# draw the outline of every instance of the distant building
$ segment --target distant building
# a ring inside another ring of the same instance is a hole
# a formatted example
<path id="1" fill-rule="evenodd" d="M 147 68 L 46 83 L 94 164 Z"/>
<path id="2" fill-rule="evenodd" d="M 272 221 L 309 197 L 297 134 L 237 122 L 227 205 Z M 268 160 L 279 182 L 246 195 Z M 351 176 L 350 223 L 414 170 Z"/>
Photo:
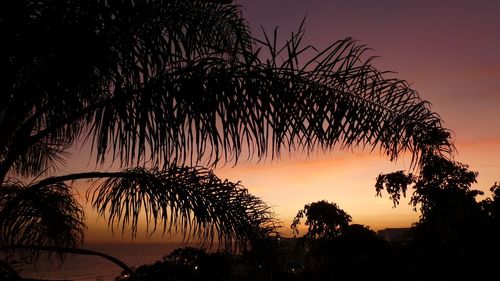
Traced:
<path id="1" fill-rule="evenodd" d="M 403 236 L 406 232 L 410 230 L 410 228 L 406 227 L 408 228 L 388 228 L 377 231 L 377 235 L 381 237 L 390 242 L 399 242 L 402 240 Z"/>

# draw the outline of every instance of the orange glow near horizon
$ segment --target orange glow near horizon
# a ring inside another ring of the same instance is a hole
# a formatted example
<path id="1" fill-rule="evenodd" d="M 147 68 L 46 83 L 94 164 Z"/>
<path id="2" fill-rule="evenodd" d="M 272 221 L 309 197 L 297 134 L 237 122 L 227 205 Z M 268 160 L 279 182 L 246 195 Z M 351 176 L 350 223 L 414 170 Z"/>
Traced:
<path id="1" fill-rule="evenodd" d="M 388 196 L 376 197 L 374 186 L 376 176 L 382 173 L 409 169 L 408 159 L 401 159 L 396 162 L 391 162 L 386 158 L 375 153 L 357 151 L 355 152 L 338 152 L 314 157 L 296 156 L 267 163 L 241 163 L 234 167 L 230 165 L 216 169 L 216 174 L 222 179 L 228 179 L 234 182 L 240 181 L 243 186 L 270 205 L 284 226 L 279 231 L 288 236 L 292 236 L 290 225 L 294 216 L 305 204 L 321 200 L 333 202 L 352 216 L 353 222 L 365 225 L 375 230 L 393 227 L 408 227 L 418 220 L 419 213 L 414 211 L 408 203 L 411 191 L 407 195 L 395 209 Z M 500 155 L 500 140 L 481 141 L 459 144 L 461 153 L 456 156 L 456 160 L 470 165 L 470 169 L 479 172 L 478 184 L 472 188 L 483 190 L 489 197 L 489 188 L 500 179 L 495 176 L 500 175 L 500 162 L 489 163 L 488 158 L 492 155 Z M 98 218 L 94 211 L 87 204 L 86 209 L 88 229 L 86 242 L 112 242 L 119 243 L 132 241 L 128 232 L 123 235 L 119 232 L 111 234 L 103 220 Z M 150 237 L 145 235 L 146 226 L 143 221 L 139 228 L 138 237 L 133 241 L 140 242 L 180 241 L 180 235 L 162 236 L 160 229 Z M 299 235 L 305 234 L 305 227 L 302 223 Z"/>

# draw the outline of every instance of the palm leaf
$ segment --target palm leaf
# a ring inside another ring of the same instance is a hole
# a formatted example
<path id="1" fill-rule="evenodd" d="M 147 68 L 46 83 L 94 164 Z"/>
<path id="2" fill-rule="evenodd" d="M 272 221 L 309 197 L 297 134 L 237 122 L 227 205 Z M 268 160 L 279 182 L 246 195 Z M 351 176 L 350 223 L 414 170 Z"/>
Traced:
<path id="1" fill-rule="evenodd" d="M 175 57 L 145 61 L 146 69 L 156 69 L 156 73 L 147 70 L 148 80 L 120 75 L 119 88 L 110 94 L 120 99 L 120 104 L 113 103 L 96 111 L 91 120 L 94 125 L 89 133 L 102 160 L 110 148 L 121 163 L 151 162 L 156 165 L 181 164 L 215 164 L 221 160 L 237 162 L 241 155 L 260 158 L 279 156 L 282 151 L 302 150 L 310 152 L 317 148 L 328 150 L 338 147 L 368 146 L 373 149 L 378 147 L 393 160 L 407 150 L 413 155 L 415 164 L 425 152 L 450 153 L 452 149 L 448 132 L 442 125 L 440 116 L 432 111 L 428 102 L 422 100 L 405 80 L 383 78 L 386 73 L 377 70 L 371 64 L 373 57 L 363 58 L 367 48 L 359 45 L 350 38 L 336 42 L 324 50 L 317 52 L 311 59 L 301 62 L 314 48 L 302 45 L 302 30 L 296 34 L 282 47 L 276 46 L 276 38 L 266 37 L 265 41 L 253 40 L 251 46 L 247 43 L 249 35 L 241 36 L 245 41 L 241 48 L 233 48 L 233 57 L 213 47 L 192 49 L 182 38 L 176 37 L 175 26 L 163 42 L 152 36 L 141 36 L 133 49 L 140 53 L 149 53 L 149 49 L 141 49 L 142 45 L 171 46 L 167 39 L 186 43 L 175 47 Z M 116 63 L 133 69 L 135 63 L 120 60 Z M 244 23 L 240 23 L 243 27 L 233 30 L 234 34 L 246 34 Z M 182 34 L 191 34 L 191 25 L 185 24 Z M 209 29 L 202 34 L 212 34 Z M 166 57 L 171 57 L 171 53 L 165 52 Z M 268 56 L 262 53 L 268 49 Z"/>
<path id="2" fill-rule="evenodd" d="M 59 182 L 54 184 L 48 185 L 43 188 L 39 188 L 31 186 L 23 186 L 19 183 L 11 183 L 0 188 L 0 247 L 21 246 L 36 245 L 40 247 L 75 247 L 81 245 L 85 228 L 83 211 L 71 192 L 69 186 Z M 39 253 L 38 249 L 28 247 L 24 253 L 29 257 L 36 258 Z"/>
<path id="3" fill-rule="evenodd" d="M 0 236 L 1 240 L 0 249 L 22 250 L 31 258 L 36 258 L 43 249 L 67 249 L 59 252 L 61 259 L 64 252 L 81 244 L 85 227 L 83 220 L 83 211 L 64 182 L 92 178 L 109 178 L 103 182 L 97 182 L 89 192 L 92 196 L 93 205 L 101 216 L 105 217 L 110 228 L 124 232 L 130 229 L 134 238 L 137 233 L 139 221 L 143 215 L 147 224 L 146 232 L 152 234 L 160 225 L 164 235 L 180 233 L 185 241 L 193 240 L 201 242 L 210 248 L 215 240 L 225 250 L 241 251 L 259 246 L 273 236 L 280 235 L 277 231 L 279 224 L 269 207 L 257 197 L 251 195 L 240 184 L 221 180 L 214 175 L 212 171 L 199 167 L 195 168 L 172 166 L 167 170 L 147 170 L 143 168 L 136 168 L 118 172 L 87 172 L 46 178 L 24 187 L 21 183 L 10 182 L 1 188 L 0 207 Z"/>
<path id="4" fill-rule="evenodd" d="M 0 56 L 4 70 L 8 73 L 0 84 L 0 130 L 5 134 L 0 140 L 0 178 L 4 178 L 8 170 L 23 174 L 31 170 L 31 177 L 41 172 L 32 165 L 24 165 L 19 157 L 27 157 L 29 147 L 39 143 L 73 143 L 85 128 L 89 127 L 90 118 L 95 110 L 114 102 L 115 109 L 123 113 L 127 104 L 121 101 L 122 88 L 131 89 L 166 70 L 165 65 L 180 67 L 209 54 L 232 60 L 241 53 L 239 49 L 248 48 L 250 42 L 248 29 L 239 15 L 238 6 L 193 1 L 55 1 L 46 0 L 42 1 L 9 1 L 1 3 L 0 21 L 5 43 Z M 37 46 L 37 51 L 33 53 L 33 46 Z M 47 165 L 53 167 L 53 161 Z M 142 146 L 142 141 L 136 145 Z"/>
<path id="5" fill-rule="evenodd" d="M 449 133 L 442 126 L 440 117 L 431 111 L 429 103 L 420 99 L 417 93 L 404 81 L 383 78 L 383 74 L 359 59 L 365 49 L 356 46 L 354 41 L 347 39 L 336 43 L 314 60 L 320 60 L 313 66 L 311 62 L 306 64 L 313 69 L 293 68 L 287 63 L 282 67 L 275 67 L 275 62 L 252 65 L 250 69 L 246 63 L 230 63 L 219 58 L 206 58 L 195 63 L 160 75 L 136 94 L 131 94 L 129 99 L 123 99 L 126 110 L 121 111 L 112 105 L 96 112 L 93 121 L 96 125 L 90 130 L 98 147 L 98 153 L 104 157 L 109 145 L 122 163 L 129 163 L 145 155 L 150 157 L 142 161 L 151 161 L 157 165 L 163 163 L 216 164 L 219 160 L 236 162 L 242 154 L 260 159 L 268 155 L 279 156 L 283 150 L 292 151 L 301 149 L 310 152 L 317 148 L 329 151 L 336 146 L 345 147 L 366 146 L 372 148 L 378 147 L 392 160 L 405 151 L 410 151 L 417 161 L 424 152 L 450 152 Z"/>
<path id="6" fill-rule="evenodd" d="M 452 149 L 448 131 L 443 128 L 440 117 L 403 80 L 384 78 L 387 74 L 376 69 L 371 64 L 373 58 L 365 56 L 367 49 L 349 38 L 339 41 L 320 51 L 302 44 L 303 33 L 300 29 L 282 46 L 277 45 L 277 32 L 263 40 L 254 39 L 237 5 L 225 5 L 196 1 L 87 1 L 83 3 L 47 1 L 6 3 L 2 19 L 6 26 L 5 39 L 9 46 L 1 55 L 9 74 L 1 85 L 0 129 L 7 137 L 0 139 L 0 177 L 12 168 L 23 174 L 31 170 L 34 176 L 41 171 L 18 160 L 27 155 L 30 146 L 41 143 L 74 143 L 83 132 L 92 143 L 99 160 L 103 162 L 111 156 L 125 167 L 146 162 L 162 168 L 170 164 L 212 165 L 220 162 L 238 161 L 242 156 L 252 158 L 277 157 L 284 151 L 344 148 L 359 146 L 379 149 L 393 159 L 408 150 L 416 161 L 426 152 L 450 153 Z M 27 22 L 32 29 L 26 29 L 18 22 Z M 39 46 L 37 54 L 30 51 L 33 45 Z M 54 163 L 49 161 L 44 167 L 52 167 Z"/>
<path id="7" fill-rule="evenodd" d="M 162 226 L 163 234 L 170 234 L 181 233 L 184 240 L 195 240 L 211 246 L 214 241 L 227 250 L 243 250 L 252 245 L 266 239 L 271 235 L 276 234 L 277 222 L 268 206 L 258 198 L 251 195 L 239 184 L 221 180 L 214 175 L 212 171 L 198 167 L 194 168 L 173 166 L 166 170 L 146 170 L 142 168 L 129 169 L 121 173 L 119 177 L 111 177 L 103 183 L 96 185 L 92 193 L 93 205 L 101 216 L 105 217 L 111 229 L 123 232 L 130 228 L 134 237 L 137 233 L 140 217 L 145 216 L 149 233 L 156 231 L 158 226 Z"/>

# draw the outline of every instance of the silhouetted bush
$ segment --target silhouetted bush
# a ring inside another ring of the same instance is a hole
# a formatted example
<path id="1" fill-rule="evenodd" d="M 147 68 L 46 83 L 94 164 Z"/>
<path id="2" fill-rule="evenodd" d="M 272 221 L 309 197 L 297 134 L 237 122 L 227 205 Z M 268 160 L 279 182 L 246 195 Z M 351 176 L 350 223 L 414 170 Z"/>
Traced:
<path id="1" fill-rule="evenodd" d="M 217 280 L 230 280 L 231 266 L 231 255 L 227 253 L 208 253 L 202 249 L 188 247 L 176 249 L 170 254 L 164 257 L 162 261 L 158 261 L 150 265 L 143 265 L 137 268 L 131 276 L 118 278 L 115 280 L 142 281 L 160 281 Z"/>

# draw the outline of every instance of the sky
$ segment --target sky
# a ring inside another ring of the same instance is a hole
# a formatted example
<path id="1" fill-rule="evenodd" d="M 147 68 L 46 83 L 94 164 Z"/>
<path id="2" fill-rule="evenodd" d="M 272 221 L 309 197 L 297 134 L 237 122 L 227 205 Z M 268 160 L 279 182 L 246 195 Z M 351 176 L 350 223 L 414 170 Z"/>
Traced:
<path id="1" fill-rule="evenodd" d="M 457 152 L 455 160 L 469 165 L 471 170 L 479 171 L 478 184 L 473 187 L 486 191 L 500 178 L 500 40 L 498 29 L 500 22 L 500 0 L 451 1 L 351 0 L 347 1 L 289 0 L 236 0 L 242 7 L 243 14 L 257 37 L 261 35 L 261 27 L 270 32 L 277 26 L 280 37 L 285 38 L 298 27 L 305 16 L 305 42 L 321 49 L 344 37 L 352 37 L 373 50 L 370 55 L 378 56 L 374 63 L 378 69 L 394 71 L 393 76 L 408 81 L 423 99 L 432 103 L 432 109 L 442 117 L 445 127 L 452 130 Z M 418 220 L 418 214 L 405 200 L 395 209 L 388 197 L 376 197 L 374 187 L 376 177 L 381 173 L 409 169 L 409 160 L 404 158 L 394 162 L 379 154 L 361 150 L 347 151 L 334 150 L 329 153 L 314 153 L 308 156 L 293 154 L 279 160 L 241 163 L 234 167 L 226 166 L 217 168 L 216 173 L 220 178 L 238 181 L 252 193 L 268 203 L 284 225 L 283 233 L 290 234 L 289 226 L 293 217 L 305 204 L 321 200 L 333 202 L 352 216 L 353 222 L 369 226 L 375 230 L 391 227 L 407 227 Z M 121 241 L 125 239 L 118 235 L 104 234 L 106 226 L 95 219 L 95 214 L 89 212 L 87 241 Z M 150 241 L 156 241 L 162 237 L 154 236 Z"/>

